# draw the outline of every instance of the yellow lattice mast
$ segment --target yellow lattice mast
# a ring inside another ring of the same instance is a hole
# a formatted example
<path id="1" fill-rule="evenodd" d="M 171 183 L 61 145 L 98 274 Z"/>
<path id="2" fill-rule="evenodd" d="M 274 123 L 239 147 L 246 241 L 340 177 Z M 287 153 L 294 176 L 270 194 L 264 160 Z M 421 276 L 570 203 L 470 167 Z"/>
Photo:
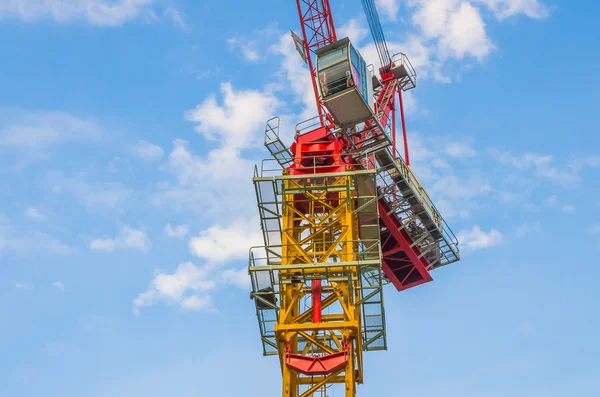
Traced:
<path id="1" fill-rule="evenodd" d="M 321 388 L 325 383 L 344 382 L 347 396 L 355 396 L 354 385 L 362 373 L 360 318 L 360 306 L 355 305 L 360 299 L 360 284 L 356 267 L 344 264 L 358 261 L 358 218 L 354 212 L 354 202 L 349 192 L 353 190 L 352 181 L 349 176 L 321 178 L 332 182 L 330 187 L 314 182 L 302 187 L 307 180 L 285 180 L 284 185 L 285 203 L 283 207 L 283 247 L 282 266 L 292 268 L 280 271 L 280 277 L 292 281 L 282 286 L 281 316 L 275 328 L 277 339 L 286 364 L 283 368 L 283 397 L 298 397 L 299 384 L 312 385 L 305 394 Z M 327 307 L 336 304 L 341 308 L 340 313 L 322 315 L 321 293 L 328 296 Z M 310 265 L 304 277 L 297 277 L 297 269 L 296 265 Z M 301 302 L 310 296 L 312 304 L 303 310 Z M 327 355 L 320 359 L 312 358 L 309 354 Z M 299 339 L 305 341 L 300 347 Z"/>
<path id="2" fill-rule="evenodd" d="M 280 176 L 256 175 L 255 180 L 266 246 L 252 249 L 250 271 L 265 354 L 279 354 L 283 378 L 282 396 L 286 397 L 325 396 L 327 387 L 343 391 L 344 396 L 356 396 L 356 383 L 362 383 L 362 351 L 368 349 L 385 349 L 385 339 L 381 282 L 381 262 L 374 171 L 345 169 L 341 172 L 323 173 L 318 165 L 294 174 L 284 170 Z"/>

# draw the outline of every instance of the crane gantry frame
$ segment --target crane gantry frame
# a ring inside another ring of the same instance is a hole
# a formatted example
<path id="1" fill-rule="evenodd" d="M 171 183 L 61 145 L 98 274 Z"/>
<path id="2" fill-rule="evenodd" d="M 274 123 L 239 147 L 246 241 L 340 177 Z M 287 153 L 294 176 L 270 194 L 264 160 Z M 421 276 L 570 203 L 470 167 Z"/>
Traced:
<path id="1" fill-rule="evenodd" d="M 409 166 L 402 92 L 416 87 L 416 74 L 405 54 L 389 55 L 373 0 L 362 1 L 381 62 L 378 77 L 371 68 L 368 75 L 374 90 L 362 103 L 370 109 L 366 117 L 349 123 L 341 120 L 339 108 L 332 101 L 357 92 L 356 83 L 349 73 L 344 93 L 328 97 L 328 89 L 319 73 L 319 58 L 343 48 L 355 51 L 347 38 L 338 40 L 328 0 L 296 0 L 303 38 L 292 35 L 302 58 L 309 67 L 318 113 L 317 117 L 297 124 L 295 141 L 289 148 L 279 139 L 279 118 L 268 120 L 265 133 L 265 145 L 273 157 L 255 169 L 254 182 L 265 245 L 251 248 L 249 269 L 264 355 L 279 355 L 282 373 L 282 397 L 308 397 L 320 392 L 323 397 L 331 386 L 340 383 L 345 397 L 355 397 L 357 385 L 363 382 L 363 351 L 387 349 L 383 286 L 391 282 L 399 291 L 431 281 L 431 270 L 459 260 L 458 242 L 431 201 L 425 190 Z M 396 152 L 395 126 L 396 97 L 398 97 L 404 138 L 405 160 Z M 367 70 L 358 73 L 365 77 Z"/>

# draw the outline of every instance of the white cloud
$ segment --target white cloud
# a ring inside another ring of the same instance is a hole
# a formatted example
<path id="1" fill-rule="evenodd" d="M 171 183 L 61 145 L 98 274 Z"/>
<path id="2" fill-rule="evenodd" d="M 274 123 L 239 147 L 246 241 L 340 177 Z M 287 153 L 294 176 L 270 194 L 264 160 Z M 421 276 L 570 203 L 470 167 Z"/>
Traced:
<path id="1" fill-rule="evenodd" d="M 230 284 L 237 286 L 241 288 L 248 288 L 251 286 L 251 282 L 250 277 L 248 273 L 248 268 L 245 267 L 240 269 L 228 269 L 222 272 L 222 278 L 225 283 Z"/>
<path id="2" fill-rule="evenodd" d="M 232 259 L 248 259 L 250 246 L 260 246 L 264 244 L 258 221 L 253 219 L 249 220 L 243 219 L 237 219 L 228 226 L 225 227 L 217 225 L 211 227 L 201 232 L 199 236 L 190 239 L 189 245 L 192 255 L 205 259 L 212 264 L 223 263 Z"/>
<path id="3" fill-rule="evenodd" d="M 179 211 L 192 211 L 213 219 L 228 219 L 246 214 L 255 208 L 255 203 L 250 200 L 240 200 L 239 197 L 253 197 L 252 179 L 255 162 L 243 159 L 239 150 L 233 150 L 226 148 L 218 148 L 203 156 L 196 155 L 188 147 L 188 142 L 176 139 L 175 146 L 168 159 L 167 169 L 173 177 L 174 181 L 159 184 L 159 190 L 153 198 L 153 203 L 158 206 L 170 208 Z"/>
<path id="4" fill-rule="evenodd" d="M 102 239 L 96 239 L 90 242 L 90 247 L 92 250 L 99 251 L 112 252 L 114 251 L 116 247 L 116 243 L 114 239 L 106 238 Z"/>
<path id="5" fill-rule="evenodd" d="M 467 56 L 472 56 L 481 61 L 487 57 L 494 47 L 485 30 L 485 25 L 478 9 L 474 7 L 469 3 L 463 2 L 456 11 L 449 15 L 447 30 L 440 37 L 439 46 L 439 50 L 443 58 L 447 56 L 451 56 L 457 59 L 461 59 Z"/>
<path id="6" fill-rule="evenodd" d="M 31 207 L 29 207 L 25 209 L 24 213 L 26 217 L 35 220 L 41 220 L 45 219 L 45 217 L 38 209 Z"/>
<path id="7" fill-rule="evenodd" d="M 120 243 L 121 243 L 123 247 L 129 248 L 136 249 L 143 252 L 147 252 L 150 248 L 150 241 L 146 234 L 142 231 L 129 228 L 130 227 L 125 227 L 122 232 Z"/>
<path id="8" fill-rule="evenodd" d="M 16 289 L 21 290 L 31 290 L 33 289 L 33 285 L 31 283 L 25 282 L 17 282 L 14 284 Z"/>
<path id="9" fill-rule="evenodd" d="M 133 303 L 133 309 L 135 316 L 139 315 L 141 307 L 149 307 L 160 301 L 179 305 L 182 309 L 189 310 L 212 312 L 216 311 L 211 294 L 220 287 L 232 285 L 245 289 L 250 288 L 250 279 L 247 268 L 235 269 L 226 269 L 216 273 L 214 268 L 207 265 L 199 267 L 190 262 L 186 262 L 178 265 L 177 269 L 172 273 L 158 271 L 146 290 L 137 296 Z"/>
<path id="10" fill-rule="evenodd" d="M 247 213 L 254 206 L 252 202 L 245 200 L 240 201 L 238 197 L 247 197 L 252 195 L 252 184 L 250 183 L 255 165 L 258 161 L 250 161 L 242 157 L 242 150 L 262 146 L 264 138 L 264 127 L 267 120 L 272 117 L 280 104 L 274 94 L 269 90 L 237 90 L 229 83 L 222 83 L 221 88 L 224 97 L 221 105 L 213 94 L 194 109 L 185 112 L 186 119 L 196 124 L 195 129 L 208 139 L 217 141 L 218 147 L 202 155 L 195 155 L 188 147 L 188 142 L 178 139 L 174 141 L 174 148 L 168 158 L 167 169 L 175 178 L 175 183 L 162 183 L 159 187 L 160 191 L 153 199 L 154 204 L 160 206 L 169 206 L 178 210 L 184 209 L 198 211 L 217 219 L 223 216 L 233 217 Z"/>
<path id="11" fill-rule="evenodd" d="M 77 250 L 73 247 L 69 245 L 64 243 L 59 240 L 52 237 L 47 234 L 38 232 L 34 233 L 34 237 L 32 245 L 42 249 L 48 252 L 60 255 L 70 255 L 74 254 Z"/>
<path id="12" fill-rule="evenodd" d="M 526 193 L 521 193 L 523 192 L 516 193 L 508 191 L 503 191 L 505 192 L 500 192 L 499 191 L 498 196 L 501 201 L 505 203 L 512 203 L 521 202 L 527 197 Z"/>
<path id="13" fill-rule="evenodd" d="M 455 142 L 447 145 L 446 149 L 446 153 L 451 157 L 460 159 L 471 158 L 477 156 L 477 152 L 469 145 L 467 143 Z"/>
<path id="14" fill-rule="evenodd" d="M 237 37 L 232 37 L 225 40 L 231 49 L 235 51 L 240 50 L 245 60 L 255 63 L 259 62 L 261 59 L 261 55 L 258 49 L 252 42 L 243 40 Z"/>
<path id="15" fill-rule="evenodd" d="M 397 16 L 400 5 L 400 0 L 376 0 L 376 5 L 378 9 L 383 11 L 383 16 L 387 19 L 395 21 Z"/>
<path id="16" fill-rule="evenodd" d="M 266 28 L 253 31 L 249 34 L 243 35 L 238 34 L 226 39 L 226 42 L 233 53 L 239 52 L 246 61 L 254 63 L 264 62 L 268 54 L 268 49 L 273 39 L 280 33 L 276 28 L 270 27 L 266 27 Z"/>
<path id="17" fill-rule="evenodd" d="M 341 26 L 336 28 L 336 32 L 338 39 L 348 37 L 352 43 L 356 46 L 365 38 L 369 35 L 369 30 L 362 25 L 357 19 L 353 18 Z M 388 0 L 382 0 L 385 1 L 390 1 Z"/>
<path id="18" fill-rule="evenodd" d="M 182 30 L 184 31 L 188 31 L 189 27 L 184 20 L 182 13 L 176 9 L 172 8 L 169 8 L 165 10 L 165 15 L 178 27 Z"/>
<path id="19" fill-rule="evenodd" d="M 46 159 L 52 157 L 52 151 L 55 147 L 69 143 L 87 143 L 100 141 L 104 133 L 104 129 L 93 120 L 81 118 L 65 112 L 42 111 L 38 112 L 12 108 L 0 108 L 0 153 L 4 153 L 0 158 L 14 158 L 16 164 L 20 167 L 34 160 Z"/>
<path id="20" fill-rule="evenodd" d="M 567 214 L 569 214 L 575 212 L 576 208 L 575 206 L 571 205 L 564 205 L 561 207 L 561 211 Z"/>
<path id="21" fill-rule="evenodd" d="M 461 59 L 468 56 L 474 57 L 480 61 L 484 60 L 494 48 L 494 45 L 488 36 L 485 27 L 480 11 L 468 1 L 450 0 L 410 0 L 410 4 L 417 9 L 412 17 L 413 24 L 418 27 L 424 38 L 437 41 L 437 53 L 442 60 L 449 58 Z"/>
<path id="22" fill-rule="evenodd" d="M 439 211 L 446 220 L 450 220 L 456 217 L 463 218 L 468 218 L 473 211 L 483 206 L 486 200 L 482 200 L 493 191 L 488 175 L 481 174 L 478 166 L 471 167 L 471 162 L 460 162 L 461 168 L 457 167 L 453 164 L 455 159 L 451 154 L 465 156 L 470 154 L 466 147 L 450 148 L 447 138 L 434 137 L 426 138 L 420 134 L 409 132 L 409 144 L 411 163 L 411 167 L 419 179 L 424 185 Z"/>
<path id="23" fill-rule="evenodd" d="M 47 178 L 48 183 L 50 186 L 50 190 L 55 194 L 70 193 L 79 201 L 88 208 L 95 209 L 101 207 L 115 208 L 120 206 L 131 196 L 132 192 L 121 183 L 110 182 L 90 183 L 85 180 L 85 175 L 79 174 L 69 177 L 66 176 L 60 172 L 49 172 Z"/>
<path id="24" fill-rule="evenodd" d="M 554 207 L 556 205 L 558 198 L 556 195 L 549 195 L 545 200 L 545 204 L 550 207 Z"/>
<path id="25" fill-rule="evenodd" d="M 217 287 L 215 281 L 209 279 L 209 271 L 204 267 L 198 267 L 189 261 L 178 265 L 174 273 L 158 273 L 151 282 L 147 290 L 139 295 L 133 302 L 134 314 L 139 315 L 139 308 L 146 306 L 150 306 L 159 301 L 164 301 L 179 304 L 182 308 L 192 310 L 212 310 L 212 302 L 209 293 Z"/>
<path id="26" fill-rule="evenodd" d="M 110 238 L 106 237 L 92 240 L 89 245 L 91 249 L 96 251 L 113 252 L 119 249 L 133 249 L 145 253 L 149 251 L 151 247 L 151 241 L 144 231 L 133 229 L 128 226 L 124 226 L 119 235 L 114 238 Z"/>
<path id="27" fill-rule="evenodd" d="M 580 165 L 584 167 L 596 168 L 600 167 L 600 156 L 588 156 L 583 159 L 583 163 Z"/>
<path id="28" fill-rule="evenodd" d="M 174 274 L 160 274 L 155 277 L 153 284 L 156 290 L 163 296 L 173 299 L 182 299 L 185 292 L 189 289 L 196 291 L 203 292 L 209 291 L 215 288 L 215 282 L 211 280 L 206 280 L 207 272 L 205 269 L 197 267 L 190 262 L 180 264 Z"/>
<path id="29" fill-rule="evenodd" d="M 489 194 L 492 190 L 490 185 L 487 180 L 477 176 L 460 176 L 455 175 L 453 169 L 450 169 L 441 176 L 437 176 L 430 189 L 428 189 L 429 194 L 443 217 L 448 220 L 456 217 L 463 218 L 468 218 L 473 210 L 479 207 L 482 196 Z"/>
<path id="30" fill-rule="evenodd" d="M 403 42 L 388 40 L 387 45 L 389 51 L 392 56 L 401 52 L 407 55 L 411 64 L 415 69 L 418 75 L 418 79 L 432 79 L 438 82 L 447 83 L 451 82 L 450 78 L 442 73 L 443 62 L 439 59 L 435 45 L 431 43 L 422 35 L 409 34 Z M 367 41 L 367 44 L 359 48 L 360 53 L 368 64 L 373 64 L 376 70 L 381 66 L 376 48 L 374 44 Z M 402 94 L 406 102 L 410 102 L 412 93 L 409 91 Z M 405 111 L 407 115 L 411 114 L 409 103 L 405 103 Z"/>
<path id="31" fill-rule="evenodd" d="M 530 18 L 539 19 L 547 18 L 550 14 L 549 8 L 538 0 L 471 0 L 477 4 L 481 4 L 487 7 L 493 11 L 497 19 L 502 20 L 516 15 L 523 14 Z"/>
<path id="32" fill-rule="evenodd" d="M 517 227 L 516 232 L 516 236 L 520 238 L 522 238 L 529 234 L 535 233 L 539 233 L 542 231 L 542 227 L 540 223 L 539 222 L 536 222 L 532 223 L 525 223 Z"/>
<path id="33" fill-rule="evenodd" d="M 479 226 L 475 225 L 471 230 L 463 230 L 458 235 L 458 240 L 459 240 L 461 249 L 469 251 L 475 251 L 480 249 L 489 248 L 499 245 L 503 239 L 503 234 L 493 228 L 487 233 L 481 230 Z"/>
<path id="34" fill-rule="evenodd" d="M 530 170 L 534 172 L 535 176 L 547 179 L 563 185 L 569 185 L 578 182 L 580 179 L 574 167 L 568 165 L 564 166 L 558 166 L 556 161 L 552 155 L 543 155 L 535 153 L 525 153 L 517 156 L 512 154 L 510 151 L 504 152 L 494 149 L 489 150 L 492 157 L 504 164 L 511 165 L 517 169 L 522 171 L 526 171 Z"/>
<path id="35" fill-rule="evenodd" d="M 212 311 L 212 301 L 211 297 L 200 297 L 196 295 L 193 295 L 186 298 L 181 301 L 181 307 L 188 310 L 203 310 Z"/>
<path id="36" fill-rule="evenodd" d="M 267 89 L 263 91 L 251 90 L 235 90 L 230 82 L 221 83 L 221 92 L 223 96 L 223 101 L 220 105 L 215 96 L 211 95 L 202 103 L 195 108 L 185 112 L 185 118 L 196 124 L 195 130 L 208 139 L 220 139 L 224 148 L 232 149 L 241 149 L 257 143 L 255 132 L 272 116 L 279 104 L 278 99 Z"/>
<path id="37" fill-rule="evenodd" d="M 411 62 L 416 69 L 420 78 L 431 79 L 444 83 L 450 83 L 448 61 L 452 59 L 461 60 L 472 57 L 481 62 L 485 61 L 489 55 L 496 47 L 488 35 L 485 22 L 481 11 L 482 7 L 493 11 L 498 21 L 519 14 L 523 14 L 532 18 L 543 18 L 548 16 L 547 7 L 537 0 L 408 0 L 406 3 L 412 13 L 411 18 L 413 26 L 417 29 L 417 34 L 409 33 L 404 41 L 387 40 L 388 49 L 392 55 L 401 52 L 407 54 Z M 401 0 L 377 0 L 377 5 L 383 19 L 396 20 Z M 355 18 L 339 29 L 342 35 L 352 35 L 360 40 L 367 31 Z M 373 63 L 377 69 L 380 66 L 376 49 L 372 42 L 359 49 L 369 64 Z"/>
<path id="38" fill-rule="evenodd" d="M 231 183 L 243 179 L 239 176 L 246 174 L 242 172 L 253 168 L 253 164 L 241 157 L 240 151 L 234 148 L 226 147 L 220 147 L 209 152 L 206 157 L 195 156 L 188 148 L 188 142 L 181 140 L 176 140 L 174 143 L 174 150 L 169 154 L 168 167 L 176 176 L 180 184 L 190 184 L 195 183 L 202 184 L 205 190 L 209 186 L 217 187 L 227 181 Z M 249 133 L 254 135 L 255 130 Z"/>
<path id="39" fill-rule="evenodd" d="M 580 155 L 569 160 L 568 167 L 574 172 L 579 172 L 587 168 L 595 169 L 600 167 L 600 156 L 584 156 Z"/>
<path id="40" fill-rule="evenodd" d="M 159 146 L 151 143 L 144 140 L 140 140 L 137 144 L 133 146 L 132 150 L 133 150 L 134 154 L 143 160 L 148 161 L 153 161 L 161 159 L 163 157 L 164 153 L 163 149 Z"/>
<path id="41" fill-rule="evenodd" d="M 412 17 L 413 24 L 419 28 L 423 37 L 429 40 L 437 40 L 437 47 L 438 55 L 443 59 L 450 57 L 461 59 L 470 55 L 482 62 L 496 47 L 487 34 L 484 21 L 477 5 L 491 9 L 499 20 L 519 14 L 538 19 L 548 17 L 548 8 L 537 0 L 409 0 L 408 4 L 416 9 Z"/>
<path id="42" fill-rule="evenodd" d="M 187 225 L 180 225 L 172 226 L 170 223 L 165 226 L 165 231 L 169 237 L 180 238 L 182 238 L 186 236 L 189 232 L 189 226 Z"/>
<path id="43" fill-rule="evenodd" d="M 39 254 L 45 255 L 49 253 L 59 255 L 70 255 L 76 253 L 76 249 L 45 233 L 40 232 L 26 233 L 17 231 L 11 226 L 6 218 L 0 212 L 0 252 L 5 251 L 9 251 L 21 255 L 27 256 Z"/>
<path id="44" fill-rule="evenodd" d="M 471 177 L 466 180 L 453 175 L 440 178 L 432 186 L 431 191 L 434 195 L 451 199 L 468 199 L 477 197 L 488 193 L 492 191 L 492 188 L 487 180 L 477 177 Z"/>
<path id="45" fill-rule="evenodd" d="M 50 19 L 61 24 L 79 20 L 83 20 L 98 26 L 119 26 L 130 20 L 137 18 L 144 13 L 153 2 L 153 0 L 71 0 L 67 1 L 61 0 L 3 0 L 0 4 L 0 20 L 4 18 L 15 18 L 27 22 L 33 22 L 46 19 Z"/>
<path id="46" fill-rule="evenodd" d="M 57 281 L 52 283 L 52 287 L 61 292 L 65 291 L 64 290 L 64 283 L 61 281 Z"/>
<path id="47" fill-rule="evenodd" d="M 285 34 L 280 37 L 280 41 L 271 47 L 272 51 L 279 54 L 283 57 L 280 68 L 280 73 L 284 75 L 287 80 L 287 85 L 286 89 L 291 89 L 297 101 L 301 104 L 302 108 L 296 120 L 305 120 L 313 117 L 317 115 L 317 111 L 314 90 L 309 71 L 306 65 L 301 59 L 289 34 Z"/>

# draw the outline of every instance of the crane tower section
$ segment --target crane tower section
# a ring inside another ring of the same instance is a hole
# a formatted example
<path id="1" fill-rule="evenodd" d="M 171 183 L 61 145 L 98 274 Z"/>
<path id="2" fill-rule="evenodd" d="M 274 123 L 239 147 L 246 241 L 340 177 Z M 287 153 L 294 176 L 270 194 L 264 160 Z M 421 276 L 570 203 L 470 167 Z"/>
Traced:
<path id="1" fill-rule="evenodd" d="M 337 39 L 328 0 L 296 0 L 304 37 L 293 36 L 300 54 L 309 67 L 319 115 L 296 125 L 294 142 L 288 147 L 279 138 L 279 118 L 268 120 L 265 132 L 265 145 L 273 157 L 255 168 L 254 182 L 265 246 L 250 249 L 249 271 L 264 355 L 279 355 L 283 378 L 282 397 L 328 396 L 333 388 L 346 397 L 356 397 L 356 385 L 363 382 L 363 351 L 387 349 L 387 342 L 382 287 L 391 282 L 399 291 L 432 281 L 430 271 L 459 260 L 458 243 L 417 178 L 395 149 L 395 129 L 396 95 L 401 100 L 401 92 L 416 87 L 416 74 L 404 53 L 390 58 L 381 32 L 375 36 L 382 63 L 377 75 L 372 65 L 368 65 L 348 38 Z M 380 26 L 372 3 L 368 8 L 371 13 L 370 26 Z"/>
<path id="2" fill-rule="evenodd" d="M 386 348 L 382 288 L 381 252 L 378 231 L 377 199 L 374 170 L 356 170 L 344 166 L 334 172 L 329 172 L 330 167 L 315 160 L 309 164 L 286 170 L 280 176 L 270 176 L 265 168 L 254 178 L 263 228 L 268 245 L 251 249 L 250 271 L 260 330 L 265 355 L 279 354 L 282 367 L 284 397 L 308 396 L 340 383 L 347 396 L 355 396 L 355 385 L 363 380 L 362 354 L 364 350 L 381 350 Z M 363 236 L 375 236 L 372 240 Z"/>

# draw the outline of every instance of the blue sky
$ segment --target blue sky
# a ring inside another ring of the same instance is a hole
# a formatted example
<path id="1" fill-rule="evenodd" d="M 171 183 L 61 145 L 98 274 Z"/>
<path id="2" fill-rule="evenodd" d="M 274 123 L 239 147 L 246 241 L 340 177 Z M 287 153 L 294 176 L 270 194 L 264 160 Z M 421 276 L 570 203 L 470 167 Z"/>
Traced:
<path id="1" fill-rule="evenodd" d="M 202 2 L 178 0 L 7 0 L 0 5 L 0 319 L 0 397 L 51 396 L 87 397 L 279 395 L 278 359 L 263 358 L 245 271 L 248 246 L 261 242 L 251 179 L 254 165 L 268 154 L 261 146 L 264 121 L 278 114 L 289 138 L 293 125 L 314 114 L 308 76 L 289 38 L 289 29 L 300 31 L 293 1 L 265 0 L 260 6 L 229 0 Z M 366 354 L 366 383 L 359 387 L 359 396 L 400 395 L 571 397 L 600 394 L 599 303 L 597 257 L 600 252 L 600 146 L 595 117 L 599 99 L 597 3 L 553 0 L 379 0 L 378 5 L 391 51 L 405 51 L 419 72 L 418 87 L 406 97 L 412 165 L 461 242 L 462 261 L 434 272 L 434 282 L 398 294 L 390 285 L 385 292 L 389 351 Z M 370 62 L 376 61 L 359 1 L 331 1 L 339 33 L 350 36 Z"/>

